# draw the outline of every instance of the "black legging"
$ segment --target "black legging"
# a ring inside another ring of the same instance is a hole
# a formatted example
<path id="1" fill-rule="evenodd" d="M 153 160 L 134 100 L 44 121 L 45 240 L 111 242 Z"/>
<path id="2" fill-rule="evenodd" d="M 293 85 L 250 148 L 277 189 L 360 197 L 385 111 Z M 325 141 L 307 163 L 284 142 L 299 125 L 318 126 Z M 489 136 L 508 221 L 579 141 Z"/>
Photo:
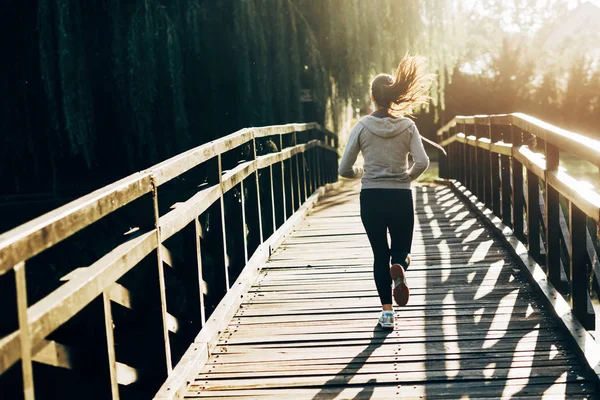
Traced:
<path id="1" fill-rule="evenodd" d="M 401 264 L 406 270 L 407 266 L 405 262 L 406 256 L 410 253 L 413 235 L 414 221 L 414 214 L 411 189 L 362 189 L 360 196 L 361 219 L 373 250 L 374 260 L 374 277 L 379 296 L 382 304 L 392 304 L 390 268 L 390 255 L 391 263 Z M 389 229 L 391 239 L 391 250 L 388 244 L 387 233 Z"/>

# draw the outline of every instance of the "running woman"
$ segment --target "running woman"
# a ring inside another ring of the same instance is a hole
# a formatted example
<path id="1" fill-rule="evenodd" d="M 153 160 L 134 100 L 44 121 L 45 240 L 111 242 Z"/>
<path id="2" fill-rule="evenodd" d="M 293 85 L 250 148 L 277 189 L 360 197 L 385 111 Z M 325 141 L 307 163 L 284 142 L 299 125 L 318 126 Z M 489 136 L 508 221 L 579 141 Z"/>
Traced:
<path id="1" fill-rule="evenodd" d="M 376 111 L 362 118 L 352 129 L 339 167 L 339 175 L 348 178 L 361 178 L 360 209 L 361 219 L 372 248 L 374 259 L 374 279 L 382 306 L 382 312 L 378 322 L 382 328 L 394 329 L 394 315 L 392 305 L 392 294 L 398 306 L 406 306 L 410 293 L 405 277 L 405 272 L 409 265 L 414 223 L 414 215 L 411 185 L 429 166 L 429 159 L 424 149 L 421 137 L 413 121 L 404 116 L 411 116 L 413 107 L 429 102 L 428 92 L 434 75 L 424 73 L 424 58 L 406 55 L 400 63 L 394 75 L 381 74 L 376 76 L 371 83 L 371 98 Z M 360 150 L 364 159 L 364 167 L 353 166 Z M 408 153 L 411 153 L 414 164 L 409 168 Z M 388 245 L 388 229 L 391 239 L 391 249 Z"/>

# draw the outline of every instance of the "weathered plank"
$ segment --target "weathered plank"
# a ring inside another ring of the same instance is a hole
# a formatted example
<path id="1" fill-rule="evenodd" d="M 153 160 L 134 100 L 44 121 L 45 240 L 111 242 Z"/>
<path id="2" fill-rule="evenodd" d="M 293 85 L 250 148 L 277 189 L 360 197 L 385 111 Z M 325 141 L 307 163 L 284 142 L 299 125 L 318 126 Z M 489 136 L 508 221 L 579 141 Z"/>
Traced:
<path id="1" fill-rule="evenodd" d="M 380 305 L 372 276 L 372 253 L 360 221 L 357 189 L 333 195 L 316 206 L 311 214 L 271 257 L 244 298 L 206 363 L 186 390 L 186 398 L 274 398 L 278 399 L 387 398 L 563 398 L 567 397 L 586 398 L 595 396 L 595 382 L 571 348 L 572 343 L 537 298 L 524 275 L 501 245 L 449 189 L 436 186 L 417 186 L 413 190 L 416 211 L 416 221 L 411 264 L 407 275 L 412 298 L 407 306 L 395 309 L 396 327 L 392 332 L 376 328 Z"/>

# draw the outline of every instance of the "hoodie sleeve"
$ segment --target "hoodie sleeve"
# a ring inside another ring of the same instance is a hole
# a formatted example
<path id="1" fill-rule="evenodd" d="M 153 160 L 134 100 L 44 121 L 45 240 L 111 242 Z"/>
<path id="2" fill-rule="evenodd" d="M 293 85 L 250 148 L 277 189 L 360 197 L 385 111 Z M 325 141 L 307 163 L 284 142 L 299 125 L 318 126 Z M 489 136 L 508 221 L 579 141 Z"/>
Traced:
<path id="1" fill-rule="evenodd" d="M 410 154 L 411 152 L 414 163 L 412 167 L 407 171 L 409 176 L 412 181 L 416 179 L 428 168 L 429 164 L 429 159 L 425 150 L 419 133 L 415 125 L 411 129 Z"/>
<path id="2" fill-rule="evenodd" d="M 361 128 L 358 122 L 353 128 L 350 133 L 348 141 L 346 145 L 345 150 L 339 165 L 339 175 L 346 178 L 355 179 L 362 177 L 364 171 L 362 167 L 355 167 L 353 166 L 356 161 L 360 148 L 359 139 Z"/>

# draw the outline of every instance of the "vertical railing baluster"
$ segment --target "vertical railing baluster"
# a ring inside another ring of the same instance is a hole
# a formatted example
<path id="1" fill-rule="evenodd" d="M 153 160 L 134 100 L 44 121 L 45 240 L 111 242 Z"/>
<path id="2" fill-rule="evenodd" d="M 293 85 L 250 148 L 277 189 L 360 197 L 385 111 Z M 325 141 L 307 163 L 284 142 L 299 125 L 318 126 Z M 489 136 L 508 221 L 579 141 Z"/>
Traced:
<path id="1" fill-rule="evenodd" d="M 306 172 L 307 164 L 306 157 L 307 151 L 305 150 L 301 153 L 302 155 L 302 161 L 303 191 L 304 195 L 303 202 L 304 200 L 305 202 L 308 197 L 307 184 L 307 179 Z"/>
<path id="2" fill-rule="evenodd" d="M 299 165 L 299 161 L 300 153 L 296 153 L 293 158 L 294 158 L 295 165 L 296 169 L 296 175 L 295 179 L 296 183 L 296 195 L 297 205 L 298 207 L 302 204 L 303 200 L 302 198 L 300 174 Z M 295 130 L 292 134 L 293 147 L 297 146 L 297 133 Z"/>
<path id="3" fill-rule="evenodd" d="M 152 187 L 152 195 L 154 214 L 154 219 L 157 241 L 157 247 L 156 251 L 158 268 L 159 291 L 162 320 L 162 326 L 165 351 L 165 359 L 167 370 L 167 374 L 171 373 L 172 369 L 172 363 L 169 334 L 167 322 L 167 307 L 166 290 L 164 268 L 161 246 L 162 242 L 160 224 L 160 216 L 158 202 L 158 196 L 156 180 L 155 181 L 154 175 L 151 179 Z"/>
<path id="4" fill-rule="evenodd" d="M 438 150 L 438 160 L 439 170 L 438 174 L 440 178 L 444 179 L 448 179 L 448 156 L 444 156 L 441 150 Z M 439 142 L 443 142 L 448 136 L 448 133 L 444 131 L 439 137 Z M 446 152 L 449 156 L 449 150 L 447 145 L 446 148 Z"/>
<path id="5" fill-rule="evenodd" d="M 513 231 L 516 237 L 523 241 L 524 241 L 524 237 L 523 212 L 524 208 L 523 201 L 523 165 L 515 157 L 515 155 L 519 150 L 522 144 L 522 140 L 521 131 L 513 125 L 511 125 L 512 149 L 512 180 L 513 195 L 512 199 L 513 209 Z"/>
<path id="6" fill-rule="evenodd" d="M 534 259 L 539 262 L 540 260 L 540 231 L 539 224 L 541 215 L 540 214 L 539 197 L 540 193 L 539 184 L 539 178 L 535 173 L 528 169 L 527 174 L 527 228 L 528 248 L 529 252 Z"/>
<path id="7" fill-rule="evenodd" d="M 321 147 L 317 146 L 318 147 L 315 147 L 317 166 L 317 188 L 321 187 L 322 186 L 322 182 L 321 159 Z"/>
<path id="8" fill-rule="evenodd" d="M 493 212 L 496 216 L 501 216 L 500 197 L 500 181 L 499 158 L 498 154 L 490 151 L 490 159 L 491 179 L 490 183 L 492 191 L 491 192 L 491 197 L 490 201 Z M 491 145 L 498 141 L 499 135 L 498 126 L 492 125 L 490 121 L 490 135 L 489 137 Z"/>
<path id="9" fill-rule="evenodd" d="M 262 244 L 264 240 L 262 215 L 261 204 L 260 186 L 259 177 L 259 169 L 257 164 L 257 160 L 256 139 L 253 132 L 252 138 L 253 154 L 253 160 L 255 168 L 254 176 L 255 174 L 256 194 L 257 206 L 259 225 L 259 233 L 260 243 Z"/>
<path id="10" fill-rule="evenodd" d="M 467 187 L 469 186 L 469 176 L 470 170 L 469 166 L 470 160 L 469 146 L 467 143 L 467 138 L 466 125 L 462 124 L 463 130 L 462 128 L 462 133 L 465 135 L 464 142 L 461 147 L 462 159 L 461 167 L 462 171 L 461 176 L 461 180 L 464 186 Z"/>
<path id="11" fill-rule="evenodd" d="M 281 166 L 281 174 L 282 192 L 283 214 L 283 222 L 287 221 L 287 207 L 286 200 L 285 177 L 285 165 L 283 158 L 282 158 L 280 162 Z M 283 136 L 281 133 L 279 136 L 279 143 L 280 153 L 284 152 L 283 151 Z"/>
<path id="12" fill-rule="evenodd" d="M 570 201 L 570 217 L 571 239 L 570 243 L 571 249 L 570 284 L 571 302 L 572 308 L 576 317 L 586 329 L 593 329 L 594 324 L 593 313 L 589 310 L 588 293 L 589 278 L 587 271 L 587 259 L 586 216 L 584 212 Z"/>
<path id="13" fill-rule="evenodd" d="M 273 164 L 271 164 L 270 166 L 269 164 L 270 174 L 270 186 L 272 215 L 273 229 L 273 233 L 277 231 L 276 211 L 276 207 L 274 191 L 274 181 L 273 168 Z"/>
<path id="14" fill-rule="evenodd" d="M 21 360 L 24 396 L 24 400 L 35 400 L 34 390 L 32 356 L 32 347 L 29 327 L 28 314 L 28 306 L 26 282 L 25 269 L 25 263 L 21 262 L 14 266 L 17 302 L 17 306 L 21 352 Z"/>
<path id="15" fill-rule="evenodd" d="M 470 168 L 471 172 L 470 182 L 471 190 L 472 194 L 478 197 L 478 199 L 481 199 L 477 191 L 477 185 L 478 175 L 481 171 L 478 171 L 478 165 L 477 144 L 477 140 L 475 134 L 475 126 L 470 124 L 469 127 L 470 133 L 472 137 L 475 137 L 475 141 L 471 140 L 471 164 Z"/>
<path id="16" fill-rule="evenodd" d="M 222 157 L 220 153 L 218 156 L 218 171 L 220 190 L 220 199 L 221 221 L 222 237 L 223 247 L 224 265 L 225 281 L 226 291 L 229 291 L 230 286 L 229 279 L 229 268 L 230 264 L 228 255 L 227 250 L 226 227 L 225 205 L 224 196 L 223 184 L 222 177 L 223 173 L 222 164 Z"/>
<path id="17" fill-rule="evenodd" d="M 545 180 L 546 232 L 546 258 L 549 280 L 558 288 L 562 287 L 561 277 L 560 238 L 560 211 L 559 192 L 548 183 L 548 175 L 558 172 L 559 162 L 559 149 L 546 141 L 545 146 L 546 163 Z"/>
<path id="18" fill-rule="evenodd" d="M 108 361 L 110 381 L 112 400 L 119 400 L 119 392 L 117 376 L 115 347 L 113 321 L 110 294 L 109 290 L 107 290 L 102 293 L 103 301 L 104 317 L 105 329 L 107 344 Z"/>
<path id="19" fill-rule="evenodd" d="M 245 264 L 249 263 L 248 262 L 248 243 L 246 219 L 245 203 L 244 182 L 243 178 L 240 182 L 241 209 L 242 213 L 242 232 L 244 251 L 244 256 Z"/>
<path id="20" fill-rule="evenodd" d="M 290 201 L 291 206 L 290 211 L 290 216 L 295 212 L 296 208 L 295 209 L 296 204 L 295 199 L 294 184 L 293 164 L 292 166 L 294 156 L 292 156 L 288 159 L 289 169 L 289 179 Z"/>
<path id="21" fill-rule="evenodd" d="M 205 292 L 202 263 L 201 242 L 202 229 L 199 221 L 199 217 L 194 218 L 195 236 L 195 241 L 197 264 L 198 274 L 199 294 L 199 298 L 201 318 L 201 323 L 203 327 L 206 321 L 205 304 L 204 298 Z"/>
<path id="22" fill-rule="evenodd" d="M 511 181 L 511 173 L 510 160 L 509 156 L 502 154 L 500 157 L 501 183 L 502 221 L 508 226 L 512 228 L 513 226 L 512 220 L 511 199 L 512 192 Z M 503 142 L 507 143 L 511 142 L 510 134 L 507 130 L 507 127 L 503 127 L 501 135 Z"/>
<path id="23" fill-rule="evenodd" d="M 484 154 L 484 150 L 479 145 L 480 143 L 479 138 L 485 136 L 481 127 L 477 123 L 477 118 L 474 118 L 473 125 L 475 140 L 475 147 L 476 169 L 476 187 L 475 191 L 479 201 L 485 204 L 486 199 L 485 196 L 485 189 L 484 185 L 486 172 L 486 162 Z"/>

